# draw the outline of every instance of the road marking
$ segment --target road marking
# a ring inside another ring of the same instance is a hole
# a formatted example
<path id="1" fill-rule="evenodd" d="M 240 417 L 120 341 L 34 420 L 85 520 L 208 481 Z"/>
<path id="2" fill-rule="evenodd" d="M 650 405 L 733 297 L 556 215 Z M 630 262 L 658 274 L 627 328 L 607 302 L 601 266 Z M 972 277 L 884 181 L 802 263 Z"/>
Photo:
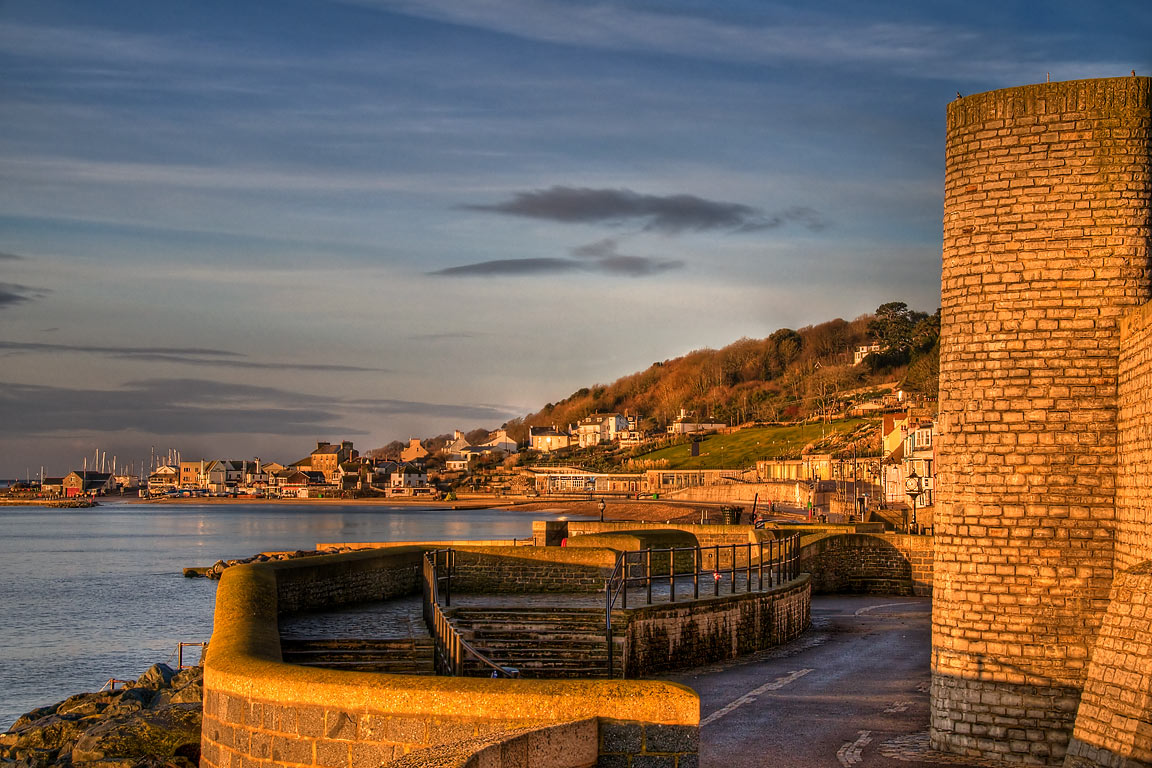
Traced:
<path id="1" fill-rule="evenodd" d="M 864 607 L 855 611 L 854 616 L 860 616 L 871 611 L 883 608 L 898 607 L 917 605 L 916 603 L 895 603 L 891 604 L 884 604 Z"/>
<path id="2" fill-rule="evenodd" d="M 701 727 L 712 723 L 743 705 L 753 702 L 760 695 L 772 691 L 779 690 L 809 673 L 814 669 L 801 669 L 772 681 L 753 690 L 713 713 L 699 723 Z"/>
<path id="3" fill-rule="evenodd" d="M 861 761 L 863 748 L 872 741 L 870 731 L 858 731 L 858 737 L 855 741 L 844 744 L 837 752 L 837 758 L 841 765 L 847 768 Z"/>
<path id="4" fill-rule="evenodd" d="M 887 708 L 882 711 L 889 714 L 905 712 L 912 703 L 908 701 L 899 701 L 894 703 Z"/>

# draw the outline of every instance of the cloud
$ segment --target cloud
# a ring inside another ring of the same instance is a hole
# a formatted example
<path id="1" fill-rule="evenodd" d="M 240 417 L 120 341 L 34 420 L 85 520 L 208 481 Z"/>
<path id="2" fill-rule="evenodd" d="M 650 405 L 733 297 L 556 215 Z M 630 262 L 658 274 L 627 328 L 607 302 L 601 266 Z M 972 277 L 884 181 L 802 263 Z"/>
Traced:
<path id="1" fill-rule="evenodd" d="M 100 355 L 119 359 L 192 365 L 223 367 L 238 369 L 348 372 L 387 372 L 387 369 L 351 365 L 274 362 L 265 362 L 246 360 L 244 355 L 232 351 L 203 348 L 132 347 L 0 341 L 0 351 L 6 350 L 17 353 L 57 353 L 62 352 Z M 3 293 L 0 285 L 0 307 L 3 307 Z"/>
<path id="2" fill-rule="evenodd" d="M 531 276 L 570 273 L 595 273 L 631 277 L 640 277 L 653 275 L 683 267 L 683 261 L 619 254 L 617 240 L 610 238 L 572 249 L 570 258 L 533 258 L 496 260 L 448 268 L 429 273 L 434 276 L 457 277 L 480 277 Z"/>
<path id="3" fill-rule="evenodd" d="M 4 252 L 0 252 L 0 261 L 9 260 L 24 260 L 24 257 L 16 254 Z"/>
<path id="4" fill-rule="evenodd" d="M 8 437 L 86 432 L 111 433 L 132 431 L 160 435 L 270 434 L 289 436 L 312 436 L 332 431 L 351 435 L 368 434 L 361 427 L 366 416 L 426 415 L 502 422 L 513 415 L 513 408 L 489 405 L 452 405 L 388 399 L 346 399 L 295 392 L 278 388 L 236 384 L 198 379 L 171 378 L 130 381 L 118 389 L 102 390 L 0 383 L 0 420 Z"/>
<path id="5" fill-rule="evenodd" d="M 685 194 L 663 196 L 643 194 L 626 189 L 598 189 L 554 186 L 548 189 L 515 193 L 511 199 L 501 203 L 486 205 L 465 205 L 464 209 L 568 223 L 602 223 L 617 224 L 629 221 L 643 221 L 645 230 L 673 234 L 689 231 L 724 230 L 742 230 L 778 226 L 786 221 L 777 216 L 765 218 L 757 209 L 743 204 L 715 201 Z"/>
<path id="6" fill-rule="evenodd" d="M 10 283 L 0 283 L 0 310 L 5 308 L 46 297 L 51 292 L 47 289 Z"/>

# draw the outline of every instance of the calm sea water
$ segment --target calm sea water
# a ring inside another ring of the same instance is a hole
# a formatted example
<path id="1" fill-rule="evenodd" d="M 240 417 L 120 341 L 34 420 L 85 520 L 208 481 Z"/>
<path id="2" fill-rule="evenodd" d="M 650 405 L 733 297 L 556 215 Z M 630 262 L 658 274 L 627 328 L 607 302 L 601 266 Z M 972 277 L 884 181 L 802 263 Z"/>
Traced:
<path id="1" fill-rule="evenodd" d="M 351 505 L 153 505 L 111 503 L 87 510 L 0 506 L 0 731 L 6 730 L 20 714 L 79 692 L 98 690 L 109 678 L 134 679 L 155 662 L 168 660 L 179 642 L 207 641 L 211 634 L 216 581 L 183 578 L 182 568 L 249 556 L 263 550 L 311 549 L 319 541 L 473 540 L 530 536 L 532 520 L 548 518 L 546 514 L 494 510 L 462 511 Z"/>

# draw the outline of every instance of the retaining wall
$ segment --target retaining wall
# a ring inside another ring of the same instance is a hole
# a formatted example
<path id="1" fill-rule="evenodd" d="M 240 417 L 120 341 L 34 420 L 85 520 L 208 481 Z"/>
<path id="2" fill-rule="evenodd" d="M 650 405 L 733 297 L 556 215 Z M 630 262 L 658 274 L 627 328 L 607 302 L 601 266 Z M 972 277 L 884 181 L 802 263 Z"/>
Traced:
<path id="1" fill-rule="evenodd" d="M 817 594 L 860 593 L 928 596 L 932 594 L 933 537 L 896 534 L 841 534 L 802 539 L 799 570 L 811 574 L 813 592 Z"/>
<path id="2" fill-rule="evenodd" d="M 452 580 L 452 589 L 464 592 L 495 593 L 602 592 L 605 580 L 611 576 L 616 560 L 616 553 L 608 549 L 539 547 L 525 546 L 516 548 L 500 547 L 489 548 L 469 547 L 455 547 L 455 573 Z"/>
<path id="3" fill-rule="evenodd" d="M 277 622 L 281 579 L 294 607 L 316 604 L 334 594 L 324 583 L 330 577 L 340 584 L 367 583 L 362 577 L 350 578 L 374 560 L 379 569 L 408 572 L 410 557 L 419 557 L 420 547 L 235 566 L 225 571 L 217 591 L 214 630 L 205 661 L 202 768 L 271 768 L 275 766 L 342 768 L 379 765 L 419 749 L 505 731 L 595 718 L 599 728 L 597 750 L 602 758 L 622 766 L 647 763 L 675 768 L 695 768 L 698 748 L 699 700 L 692 690 L 676 684 L 645 681 L 560 681 L 419 677 L 309 668 L 282 663 Z M 360 593 L 361 586 L 344 586 L 335 594 L 349 596 Z M 316 584 L 316 599 L 306 596 L 308 583 Z M 657 751 L 656 747 L 677 747 L 679 751 Z"/>
<path id="4" fill-rule="evenodd" d="M 652 605 L 627 611 L 627 625 L 624 650 L 624 675 L 630 678 L 642 677 L 734 658 L 781 644 L 798 637 L 809 626 L 811 586 L 807 574 L 771 591 L 706 598 L 688 603 Z"/>

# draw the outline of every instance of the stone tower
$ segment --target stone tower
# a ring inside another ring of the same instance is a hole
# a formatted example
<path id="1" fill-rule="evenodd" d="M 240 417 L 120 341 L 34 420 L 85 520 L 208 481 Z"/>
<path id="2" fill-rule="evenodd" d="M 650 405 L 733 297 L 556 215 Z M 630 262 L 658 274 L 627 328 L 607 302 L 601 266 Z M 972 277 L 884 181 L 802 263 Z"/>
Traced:
<path id="1" fill-rule="evenodd" d="M 959 98 L 948 107 L 943 253 L 941 365 L 932 653 L 932 745 L 946 751 L 1030 764 L 1060 764 L 1068 751 L 1090 670 L 1106 660 L 1096 643 L 1108 614 L 1115 575 L 1152 557 L 1147 531 L 1150 515 L 1118 509 L 1133 459 L 1121 454 L 1125 398 L 1149 400 L 1152 372 L 1136 387 L 1127 372 L 1149 362 L 1122 362 L 1122 334 L 1139 333 L 1140 306 L 1152 299 L 1152 130 L 1152 79 L 1129 77 L 1034 85 Z M 1096 743 L 1098 763 L 1124 750 Z"/>

